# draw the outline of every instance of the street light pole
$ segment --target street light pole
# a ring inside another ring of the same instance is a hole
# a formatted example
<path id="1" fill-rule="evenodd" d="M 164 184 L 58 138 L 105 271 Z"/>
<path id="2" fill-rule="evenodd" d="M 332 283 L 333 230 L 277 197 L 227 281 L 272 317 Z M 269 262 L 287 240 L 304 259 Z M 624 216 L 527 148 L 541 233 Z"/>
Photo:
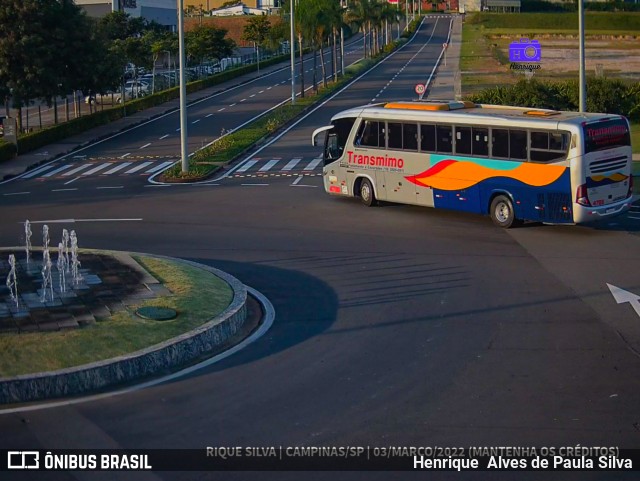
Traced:
<path id="1" fill-rule="evenodd" d="M 291 103 L 295 104 L 296 97 L 295 92 L 295 40 L 294 17 L 294 0 L 290 0 L 290 51 L 291 67 Z"/>
<path id="2" fill-rule="evenodd" d="M 186 94 L 185 69 L 185 56 L 184 33 L 184 0 L 178 0 L 178 25 L 179 47 L 180 82 L 180 117 L 181 139 L 181 155 L 182 173 L 187 173 L 189 169 L 187 146 L 187 117 Z"/>

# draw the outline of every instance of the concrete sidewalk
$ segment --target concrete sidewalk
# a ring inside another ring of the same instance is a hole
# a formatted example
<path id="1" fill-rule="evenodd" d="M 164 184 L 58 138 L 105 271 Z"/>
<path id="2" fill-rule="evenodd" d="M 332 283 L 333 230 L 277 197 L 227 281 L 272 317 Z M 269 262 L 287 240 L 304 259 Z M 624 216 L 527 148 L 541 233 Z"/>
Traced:
<path id="1" fill-rule="evenodd" d="M 77 150 L 99 140 L 104 139 L 114 134 L 128 130 L 135 126 L 165 114 L 179 109 L 180 100 L 178 98 L 160 105 L 144 110 L 120 119 L 48 145 L 34 151 L 20 155 L 10 161 L 0 162 L 0 181 L 19 175 L 32 168 Z M 288 66 L 288 62 L 285 61 L 260 70 L 260 74 L 253 72 L 205 89 L 186 95 L 188 104 L 204 99 L 213 95 L 247 83 L 251 81 Z"/>

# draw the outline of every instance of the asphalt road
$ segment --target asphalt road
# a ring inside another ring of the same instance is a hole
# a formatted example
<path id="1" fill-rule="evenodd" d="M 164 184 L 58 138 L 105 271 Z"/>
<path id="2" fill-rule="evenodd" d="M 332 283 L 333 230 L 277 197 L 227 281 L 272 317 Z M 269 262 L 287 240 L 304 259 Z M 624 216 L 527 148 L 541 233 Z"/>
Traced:
<path id="1" fill-rule="evenodd" d="M 67 407 L 0 416 L 1 449 L 122 448 L 204 448 L 208 446 L 597 446 L 638 447 L 640 391 L 640 319 L 628 304 L 615 304 L 606 283 L 640 293 L 638 223 L 630 216 L 597 226 L 553 227 L 534 224 L 510 231 L 495 228 L 486 217 L 392 204 L 367 210 L 355 200 L 330 198 L 322 191 L 320 177 L 306 176 L 295 187 L 293 178 L 280 176 L 257 182 L 235 177 L 197 186 L 115 189 L 56 197 L 21 195 L 1 197 L 0 244 L 19 245 L 22 220 L 77 219 L 76 223 L 50 223 L 52 239 L 65 227 L 77 230 L 80 246 L 150 252 L 194 260 L 226 270 L 266 295 L 276 308 L 276 320 L 270 331 L 255 344 L 222 362 L 179 381 L 117 397 Z M 310 146 L 309 129 L 325 124 L 335 110 L 374 99 L 407 98 L 406 88 L 430 65 L 446 28 L 428 22 L 411 43 L 257 155 L 262 159 L 317 156 L 319 150 Z M 426 473 L 336 472 L 138 473 L 117 478 L 115 473 L 37 473 L 22 473 L 14 479 L 54 480 L 91 479 L 241 480 L 424 479 Z M 540 479 L 540 473 L 428 473 L 431 479 Z M 580 480 L 637 479 L 637 474 L 585 472 L 543 474 L 546 479 Z M 18 181 L 0 186 L 2 193 L 19 185 Z M 139 141 L 130 133 L 125 141 Z"/>

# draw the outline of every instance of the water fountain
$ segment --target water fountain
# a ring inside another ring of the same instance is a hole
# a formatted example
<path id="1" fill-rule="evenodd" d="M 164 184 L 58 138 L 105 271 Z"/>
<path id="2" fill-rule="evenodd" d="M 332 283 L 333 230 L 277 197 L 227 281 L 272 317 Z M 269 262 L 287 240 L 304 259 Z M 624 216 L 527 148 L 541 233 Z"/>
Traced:
<path id="1" fill-rule="evenodd" d="M 6 284 L 10 291 L 10 297 L 15 304 L 17 310 L 19 307 L 18 290 L 16 272 L 16 262 L 14 254 L 10 254 L 8 260 L 10 267 L 10 271 L 7 277 Z"/>
<path id="2" fill-rule="evenodd" d="M 52 265 L 48 248 L 43 251 L 42 279 L 42 286 L 41 303 L 46 303 L 48 295 L 49 293 L 52 303 L 54 299 L 52 277 L 51 273 L 52 269 Z"/>
<path id="3" fill-rule="evenodd" d="M 63 242 L 58 243 L 58 255 L 56 264 L 58 272 L 59 282 L 59 289 L 61 293 L 66 292 L 66 282 L 65 273 L 68 268 L 66 259 L 65 255 Z"/>
<path id="4" fill-rule="evenodd" d="M 26 261 L 28 267 L 30 259 L 31 243 L 31 239 L 32 233 L 29 220 L 26 220 L 24 224 L 25 236 L 25 241 Z"/>
<path id="5" fill-rule="evenodd" d="M 65 264 L 66 268 L 66 272 L 70 272 L 69 251 L 69 233 L 67 229 L 63 229 L 62 234 L 62 245 L 64 250 Z"/>
<path id="6" fill-rule="evenodd" d="M 76 285 L 83 279 L 79 271 L 79 268 L 81 264 L 78 258 L 78 243 L 76 234 L 74 229 L 70 232 L 71 252 L 71 258 L 72 256 L 71 265 L 71 270 L 73 283 Z"/>

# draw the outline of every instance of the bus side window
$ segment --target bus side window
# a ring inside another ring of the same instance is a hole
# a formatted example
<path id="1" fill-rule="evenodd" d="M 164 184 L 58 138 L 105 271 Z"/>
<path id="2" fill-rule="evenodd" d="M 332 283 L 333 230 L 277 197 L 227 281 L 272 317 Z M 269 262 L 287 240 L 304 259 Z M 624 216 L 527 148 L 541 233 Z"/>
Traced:
<path id="1" fill-rule="evenodd" d="M 436 138 L 435 125 L 420 124 L 420 150 L 423 152 L 436 152 Z"/>
<path id="2" fill-rule="evenodd" d="M 504 129 L 499 129 L 491 128 L 492 146 L 492 151 L 491 156 L 498 158 L 509 158 L 509 134 L 508 130 Z"/>
<path id="3" fill-rule="evenodd" d="M 373 147 L 380 147 L 379 134 L 379 122 L 375 121 L 365 120 L 362 124 L 360 128 L 357 139 L 358 139 L 356 143 L 359 145 Z M 384 127 L 382 127 L 382 145 L 384 148 Z"/>
<path id="4" fill-rule="evenodd" d="M 527 131 L 515 130 L 509 130 L 509 138 L 510 136 L 509 147 L 510 145 L 509 155 L 511 159 L 523 160 L 527 160 Z"/>
<path id="5" fill-rule="evenodd" d="M 566 158 L 568 134 L 553 132 L 548 132 L 530 131 L 530 160 L 533 162 L 549 162 Z"/>
<path id="6" fill-rule="evenodd" d="M 437 125 L 436 129 L 437 131 L 437 152 L 442 153 L 452 153 L 452 127 L 449 125 Z"/>
<path id="7" fill-rule="evenodd" d="M 455 146 L 456 154 L 471 154 L 471 127 L 460 127 L 456 126 L 455 129 L 456 139 Z"/>
<path id="8" fill-rule="evenodd" d="M 387 125 L 388 131 L 388 148 L 401 150 L 403 148 L 402 123 L 393 123 L 389 122 Z"/>
<path id="9" fill-rule="evenodd" d="M 472 127 L 472 155 L 477 156 L 488 156 L 488 128 L 480 128 Z"/>
<path id="10" fill-rule="evenodd" d="M 412 124 L 406 123 L 408 124 L 403 124 L 403 150 L 418 151 L 418 128 L 417 124 L 413 123 Z"/>

